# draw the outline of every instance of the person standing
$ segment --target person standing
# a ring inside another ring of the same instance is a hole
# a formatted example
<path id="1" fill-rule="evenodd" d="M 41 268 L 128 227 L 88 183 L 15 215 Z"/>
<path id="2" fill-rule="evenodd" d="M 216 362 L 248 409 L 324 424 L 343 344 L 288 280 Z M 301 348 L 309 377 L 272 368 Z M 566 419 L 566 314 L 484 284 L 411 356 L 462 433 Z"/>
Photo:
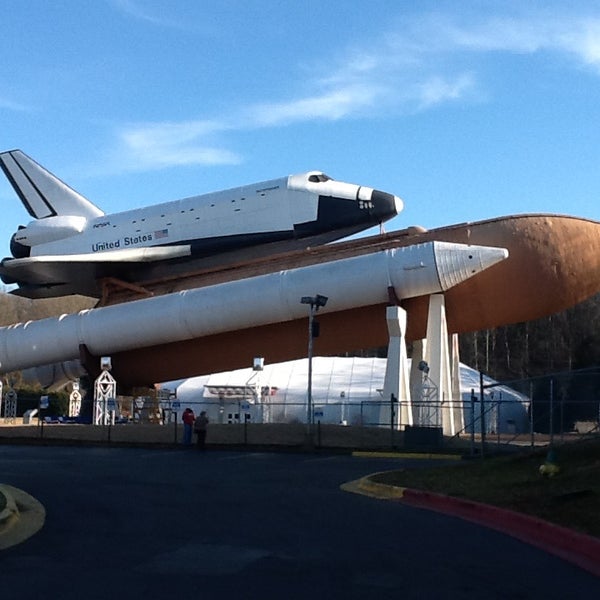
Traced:
<path id="1" fill-rule="evenodd" d="M 183 436 L 183 445 L 191 445 L 192 441 L 192 430 L 195 420 L 195 416 L 193 410 L 187 407 L 183 412 L 182 419 L 184 425 Z"/>
<path id="2" fill-rule="evenodd" d="M 204 450 L 207 431 L 207 428 L 209 421 L 205 411 L 201 411 L 200 415 L 195 419 L 194 426 L 194 430 L 197 436 L 197 448 L 200 450 Z"/>

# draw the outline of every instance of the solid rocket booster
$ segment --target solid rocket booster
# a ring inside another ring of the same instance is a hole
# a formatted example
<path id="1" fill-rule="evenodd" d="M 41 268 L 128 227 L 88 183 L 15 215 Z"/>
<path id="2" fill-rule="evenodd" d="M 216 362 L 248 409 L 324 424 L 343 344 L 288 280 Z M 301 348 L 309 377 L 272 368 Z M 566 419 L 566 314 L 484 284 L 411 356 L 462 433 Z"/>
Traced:
<path id="1" fill-rule="evenodd" d="M 327 296 L 329 300 L 322 313 L 331 313 L 358 307 L 386 303 L 391 287 L 399 299 L 443 292 L 507 258 L 509 252 L 503 248 L 467 245 L 436 241 L 424 243 L 278 272 L 106 307 L 86 310 L 74 314 L 17 324 L 0 328 L 0 371 L 5 372 L 76 359 L 79 355 L 81 345 L 85 345 L 92 355 L 101 356 L 132 349 L 190 339 L 306 317 L 306 307 L 300 303 L 300 297 L 317 293 Z"/>

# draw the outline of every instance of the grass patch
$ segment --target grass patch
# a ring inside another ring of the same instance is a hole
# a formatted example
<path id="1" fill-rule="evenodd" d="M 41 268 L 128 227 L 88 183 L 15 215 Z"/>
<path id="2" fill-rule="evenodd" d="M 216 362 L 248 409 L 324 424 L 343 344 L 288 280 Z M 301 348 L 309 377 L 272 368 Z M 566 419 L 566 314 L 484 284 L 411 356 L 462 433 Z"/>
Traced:
<path id="1" fill-rule="evenodd" d="M 429 469 L 402 470 L 379 474 L 373 478 L 378 482 L 424 490 L 477 501 L 537 516 L 545 520 L 592 535 L 600 537 L 600 438 L 555 446 L 554 451 L 560 471 L 551 478 L 542 476 L 539 469 L 547 457 L 548 449 L 483 460 L 474 459 L 454 465 Z"/>

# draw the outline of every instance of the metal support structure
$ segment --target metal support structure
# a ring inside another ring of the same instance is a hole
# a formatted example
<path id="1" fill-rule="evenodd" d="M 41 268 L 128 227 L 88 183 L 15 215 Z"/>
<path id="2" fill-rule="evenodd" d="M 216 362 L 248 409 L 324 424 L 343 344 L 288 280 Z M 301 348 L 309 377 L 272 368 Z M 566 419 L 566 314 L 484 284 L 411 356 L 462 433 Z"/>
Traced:
<path id="1" fill-rule="evenodd" d="M 413 341 L 412 361 L 410 375 L 410 386 L 413 410 L 413 418 L 415 426 L 424 427 L 439 427 L 441 423 L 438 388 L 436 383 L 429 376 L 430 368 L 428 363 L 425 359 L 427 353 L 428 339 Z"/>
<path id="2" fill-rule="evenodd" d="M 82 398 L 79 390 L 80 388 L 79 380 L 77 380 L 72 382 L 72 388 L 73 388 L 69 397 L 69 404 L 68 417 L 77 417 L 80 415 L 81 407 L 81 402 Z"/>
<path id="3" fill-rule="evenodd" d="M 4 395 L 4 422 L 7 423 L 14 424 L 16 419 L 17 413 L 17 392 L 10 387 Z"/>
<path id="4" fill-rule="evenodd" d="M 109 372 L 111 367 L 110 359 L 104 356 L 101 360 L 102 374 L 95 380 L 94 391 L 94 425 L 113 425 L 115 420 L 116 404 L 116 381 Z"/>
<path id="5" fill-rule="evenodd" d="M 413 424 L 417 426 L 423 425 L 421 416 L 423 388 L 423 372 L 419 368 L 420 365 L 426 364 L 424 359 L 425 355 L 425 350 L 427 343 L 426 339 L 412 341 L 412 359 L 410 373 L 410 390 L 412 405 L 412 412 Z"/>
<path id="6" fill-rule="evenodd" d="M 418 408 L 418 414 L 417 425 L 425 427 L 438 427 L 442 426 L 441 403 L 438 385 L 429 375 L 430 370 L 427 361 L 420 361 L 417 366 L 420 373 L 419 400 L 417 404 Z"/>

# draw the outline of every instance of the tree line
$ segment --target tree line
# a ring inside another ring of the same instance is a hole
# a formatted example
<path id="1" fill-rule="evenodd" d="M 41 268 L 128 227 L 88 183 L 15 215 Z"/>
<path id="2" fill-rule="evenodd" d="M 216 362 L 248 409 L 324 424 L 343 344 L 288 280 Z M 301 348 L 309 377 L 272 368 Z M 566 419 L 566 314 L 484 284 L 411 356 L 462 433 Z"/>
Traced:
<path id="1" fill-rule="evenodd" d="M 577 370 L 600 365 L 600 293 L 584 302 L 557 314 L 532 321 L 464 334 L 460 335 L 460 353 L 462 362 L 499 380 L 511 380 L 537 377 L 551 373 Z"/>
<path id="2" fill-rule="evenodd" d="M 96 300 L 80 296 L 69 296 L 61 298 L 54 298 L 33 300 L 9 294 L 4 291 L 0 291 L 0 326 L 4 326 L 31 320 L 36 320 L 63 314 L 69 314 L 77 312 L 84 309 L 94 307 Z"/>
<path id="3" fill-rule="evenodd" d="M 584 302 L 562 312 L 536 320 L 462 335 L 460 339 L 461 361 L 497 380 L 502 381 L 526 395 L 531 400 L 530 417 L 533 421 L 535 431 L 546 433 L 568 431 L 578 428 L 580 422 L 598 423 L 600 419 L 600 293 Z"/>

